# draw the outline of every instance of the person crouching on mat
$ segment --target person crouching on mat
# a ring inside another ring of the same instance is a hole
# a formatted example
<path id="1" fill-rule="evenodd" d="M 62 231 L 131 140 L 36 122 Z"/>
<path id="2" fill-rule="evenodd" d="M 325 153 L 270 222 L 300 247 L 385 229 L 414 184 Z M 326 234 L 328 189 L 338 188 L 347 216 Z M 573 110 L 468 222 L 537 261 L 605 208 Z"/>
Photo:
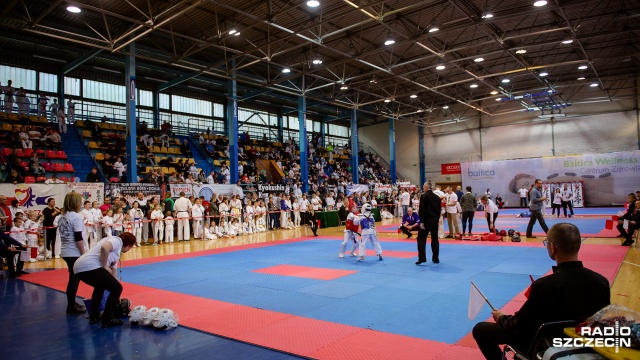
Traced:
<path id="1" fill-rule="evenodd" d="M 351 210 L 347 217 L 346 222 L 344 233 L 344 239 L 340 247 L 339 258 L 344 258 L 344 254 L 348 243 L 352 241 L 352 248 L 350 252 L 352 256 L 356 256 L 356 250 L 358 246 L 358 241 L 357 237 L 358 231 L 359 226 L 354 224 L 354 220 L 358 217 L 358 210 L 356 205 L 353 205 L 350 210 Z"/>
<path id="2" fill-rule="evenodd" d="M 354 225 L 360 225 L 362 230 L 362 234 L 359 246 L 359 254 L 358 261 L 363 261 L 365 257 L 365 246 L 367 241 L 371 242 L 380 261 L 383 260 L 382 251 L 380 244 L 377 237 L 375 226 L 375 220 L 371 211 L 373 207 L 369 204 L 363 204 L 362 209 L 363 213 L 357 216 L 354 220 Z"/>
<path id="3" fill-rule="evenodd" d="M 487 195 L 483 195 L 481 199 L 481 203 L 483 204 L 488 226 L 490 232 L 494 232 L 496 228 L 495 226 L 495 222 L 498 216 L 498 208 L 493 201 L 489 199 Z"/>
<path id="4" fill-rule="evenodd" d="M 73 269 L 75 276 L 85 283 L 94 288 L 91 299 L 90 320 L 90 324 L 94 324 L 99 321 L 100 305 L 105 290 L 109 291 L 102 319 L 102 327 L 105 328 L 123 325 L 123 320 L 113 318 L 113 313 L 118 302 L 123 289 L 121 284 L 117 279 L 117 263 L 121 253 L 125 253 L 131 249 L 136 243 L 136 237 L 132 234 L 128 232 L 124 232 L 119 237 L 113 236 L 102 239 L 98 244 L 87 251 L 75 261 Z"/>

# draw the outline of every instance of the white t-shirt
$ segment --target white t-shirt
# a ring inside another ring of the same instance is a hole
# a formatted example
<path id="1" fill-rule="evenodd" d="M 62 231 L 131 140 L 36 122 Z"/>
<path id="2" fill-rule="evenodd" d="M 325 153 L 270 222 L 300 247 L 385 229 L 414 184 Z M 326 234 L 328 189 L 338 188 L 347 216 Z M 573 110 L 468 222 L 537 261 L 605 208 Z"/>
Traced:
<path id="1" fill-rule="evenodd" d="M 457 213 L 457 208 L 455 204 L 453 206 L 449 206 L 450 203 L 457 202 L 458 198 L 456 194 L 453 192 L 450 194 L 445 195 L 447 204 L 446 209 L 447 213 Z"/>
<path id="2" fill-rule="evenodd" d="M 526 198 L 528 195 L 528 190 L 526 188 L 522 188 L 518 190 L 519 197 L 524 198 Z"/>
<path id="3" fill-rule="evenodd" d="M 404 192 L 400 195 L 401 205 L 405 206 L 409 206 L 410 204 L 411 196 L 408 192 Z"/>
<path id="4" fill-rule="evenodd" d="M 120 237 L 112 236 L 102 240 L 86 252 L 74 263 L 74 274 L 90 271 L 101 268 L 102 266 L 100 259 L 101 247 L 107 241 L 111 242 L 113 249 L 109 256 L 109 261 L 114 258 L 114 256 L 120 257 L 120 253 L 123 247 L 123 243 Z"/>
<path id="5" fill-rule="evenodd" d="M 76 245 L 76 241 L 74 235 L 75 232 L 84 232 L 85 230 L 84 219 L 82 215 L 76 212 L 69 211 L 62 215 L 60 215 L 58 226 L 58 235 L 60 236 L 61 244 L 61 257 L 79 257 L 82 255 Z"/>

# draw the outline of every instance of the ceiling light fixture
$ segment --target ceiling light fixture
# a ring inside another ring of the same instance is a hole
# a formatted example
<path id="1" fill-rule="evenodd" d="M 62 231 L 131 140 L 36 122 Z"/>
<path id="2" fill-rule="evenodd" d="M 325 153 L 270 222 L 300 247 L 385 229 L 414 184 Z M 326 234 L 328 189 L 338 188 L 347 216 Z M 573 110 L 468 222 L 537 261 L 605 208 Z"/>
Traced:
<path id="1" fill-rule="evenodd" d="M 450 108 L 448 107 L 450 106 L 446 105 L 442 107 L 442 109 L 446 109 L 445 110 Z"/>
<path id="2" fill-rule="evenodd" d="M 580 77 L 578 78 L 576 79 L 578 80 L 585 80 L 585 77 Z"/>
<path id="3" fill-rule="evenodd" d="M 475 57 L 474 62 L 480 62 L 484 61 L 484 58 L 480 57 L 476 58 Z"/>
<path id="4" fill-rule="evenodd" d="M 502 79 L 501 82 L 506 84 L 507 83 L 511 82 L 510 81 L 510 79 L 506 78 L 504 79 Z"/>
<path id="5" fill-rule="evenodd" d="M 543 72 L 539 74 L 542 78 L 543 77 L 548 76 L 548 73 L 547 72 Z"/>
<path id="6" fill-rule="evenodd" d="M 316 58 L 311 62 L 315 65 L 319 65 L 322 64 L 322 60 L 318 58 Z"/>
<path id="7" fill-rule="evenodd" d="M 75 6 L 69 6 L 65 9 L 68 9 L 66 10 L 72 13 L 80 13 L 81 11 L 81 9 L 79 7 Z"/>
<path id="8" fill-rule="evenodd" d="M 348 88 L 348 86 L 344 85 L 345 86 L 341 86 L 340 89 L 341 90 L 347 90 Z"/>
<path id="9" fill-rule="evenodd" d="M 548 93 L 552 93 L 555 91 L 552 89 L 547 90 Z"/>
<path id="10" fill-rule="evenodd" d="M 436 65 L 436 70 L 443 70 L 447 67 L 444 65 L 438 65 L 437 67 Z"/>
<path id="11" fill-rule="evenodd" d="M 524 54 L 528 51 L 524 49 L 519 49 L 521 50 L 518 50 L 514 53 L 519 54 Z"/>
<path id="12" fill-rule="evenodd" d="M 410 98 L 414 99 L 417 98 L 417 95 L 413 94 L 409 96 L 411 97 Z"/>
<path id="13" fill-rule="evenodd" d="M 239 30 L 238 32 L 236 32 L 235 31 L 234 36 L 239 36 L 240 34 Z"/>
<path id="14" fill-rule="evenodd" d="M 587 69 L 589 67 L 585 65 L 582 65 L 578 67 L 578 69 L 583 70 Z"/>
<path id="15" fill-rule="evenodd" d="M 439 31 L 440 29 L 438 25 L 434 23 L 435 24 L 432 24 L 429 28 L 428 32 L 431 33 Z"/>
<path id="16" fill-rule="evenodd" d="M 479 86 L 476 84 L 472 84 L 471 83 L 470 88 L 476 88 Z"/>
<path id="17" fill-rule="evenodd" d="M 492 90 L 490 94 L 492 95 L 496 95 L 500 92 L 494 90 L 493 92 Z"/>
<path id="18" fill-rule="evenodd" d="M 310 0 L 306 2 L 307 6 L 312 7 L 318 7 L 320 4 L 320 2 L 316 0 Z"/>
<path id="19" fill-rule="evenodd" d="M 535 1 L 533 5 L 537 7 L 545 6 L 547 3 L 547 1 L 543 0 L 537 0 L 539 1 Z"/>
<path id="20" fill-rule="evenodd" d="M 500 101 L 503 99 L 500 98 L 496 98 L 495 101 Z"/>
<path id="21" fill-rule="evenodd" d="M 391 102 L 391 100 L 389 99 L 385 99 L 384 102 L 387 103 Z"/>
<path id="22" fill-rule="evenodd" d="M 387 39 L 384 43 L 384 45 L 391 45 L 395 43 L 395 41 L 393 37 L 391 32 L 389 32 L 387 38 Z"/>
<path id="23" fill-rule="evenodd" d="M 591 85 L 590 83 L 590 87 L 596 87 L 600 84 L 596 83 L 592 83 Z"/>
<path id="24" fill-rule="evenodd" d="M 420 113 L 424 111 L 422 109 L 418 109 L 417 112 Z"/>
<path id="25" fill-rule="evenodd" d="M 571 44 L 573 41 L 573 39 L 565 39 L 567 40 L 563 40 L 562 43 L 563 44 Z"/>
<path id="26" fill-rule="evenodd" d="M 371 82 L 369 83 L 373 83 L 374 84 L 378 82 L 374 79 L 373 79 L 369 81 Z"/>
<path id="27" fill-rule="evenodd" d="M 494 15 L 489 11 L 488 11 L 484 13 L 483 12 L 482 18 L 486 19 L 493 18 Z"/>
<path id="28" fill-rule="evenodd" d="M 285 73 L 289 73 L 292 71 L 288 68 L 283 68 L 282 72 Z"/>
<path id="29" fill-rule="evenodd" d="M 235 35 L 233 34 L 237 33 L 237 30 L 236 29 L 232 29 L 230 30 L 229 30 L 228 34 L 231 35 Z"/>

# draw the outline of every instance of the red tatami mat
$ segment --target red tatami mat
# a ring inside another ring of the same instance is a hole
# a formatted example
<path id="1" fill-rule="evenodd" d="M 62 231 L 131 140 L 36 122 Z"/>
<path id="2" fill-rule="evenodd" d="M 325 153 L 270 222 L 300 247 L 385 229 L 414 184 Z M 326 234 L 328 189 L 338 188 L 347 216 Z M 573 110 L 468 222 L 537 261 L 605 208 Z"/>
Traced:
<path id="1" fill-rule="evenodd" d="M 294 265 L 288 265 L 284 264 L 255 270 L 253 272 L 276 275 L 289 276 L 322 280 L 333 280 L 338 278 L 356 273 L 357 271 L 335 269 L 311 267 Z"/>

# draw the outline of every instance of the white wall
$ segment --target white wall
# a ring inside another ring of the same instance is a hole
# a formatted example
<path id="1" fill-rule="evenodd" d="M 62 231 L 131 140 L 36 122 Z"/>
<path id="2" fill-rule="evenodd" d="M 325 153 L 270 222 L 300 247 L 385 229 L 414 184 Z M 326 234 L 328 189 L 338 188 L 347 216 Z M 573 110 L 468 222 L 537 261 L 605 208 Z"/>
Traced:
<path id="1" fill-rule="evenodd" d="M 482 118 L 482 130 L 477 129 L 480 121 L 467 121 L 463 123 L 439 127 L 430 127 L 425 129 L 425 157 L 427 168 L 427 176 L 436 182 L 461 181 L 461 177 L 457 174 L 446 179 L 440 173 L 440 165 L 446 163 L 527 158 L 553 155 L 552 128 L 550 121 L 536 118 L 540 112 L 518 113 L 517 116 L 522 123 L 506 125 L 505 118 Z M 558 117 L 554 127 L 556 155 L 563 155 L 638 150 L 638 135 L 637 114 L 635 110 L 628 110 L 629 103 L 606 103 L 602 114 L 594 115 L 581 115 L 587 112 L 587 103 L 572 110 L 566 118 Z M 396 120 L 397 171 L 415 183 L 419 183 L 418 134 L 417 125 Z M 389 161 L 388 132 L 388 123 L 359 129 L 359 139 L 366 147 L 371 146 L 384 160 Z M 609 112 L 619 107 L 627 107 L 627 111 Z M 595 104 L 590 106 L 593 114 Z"/>

